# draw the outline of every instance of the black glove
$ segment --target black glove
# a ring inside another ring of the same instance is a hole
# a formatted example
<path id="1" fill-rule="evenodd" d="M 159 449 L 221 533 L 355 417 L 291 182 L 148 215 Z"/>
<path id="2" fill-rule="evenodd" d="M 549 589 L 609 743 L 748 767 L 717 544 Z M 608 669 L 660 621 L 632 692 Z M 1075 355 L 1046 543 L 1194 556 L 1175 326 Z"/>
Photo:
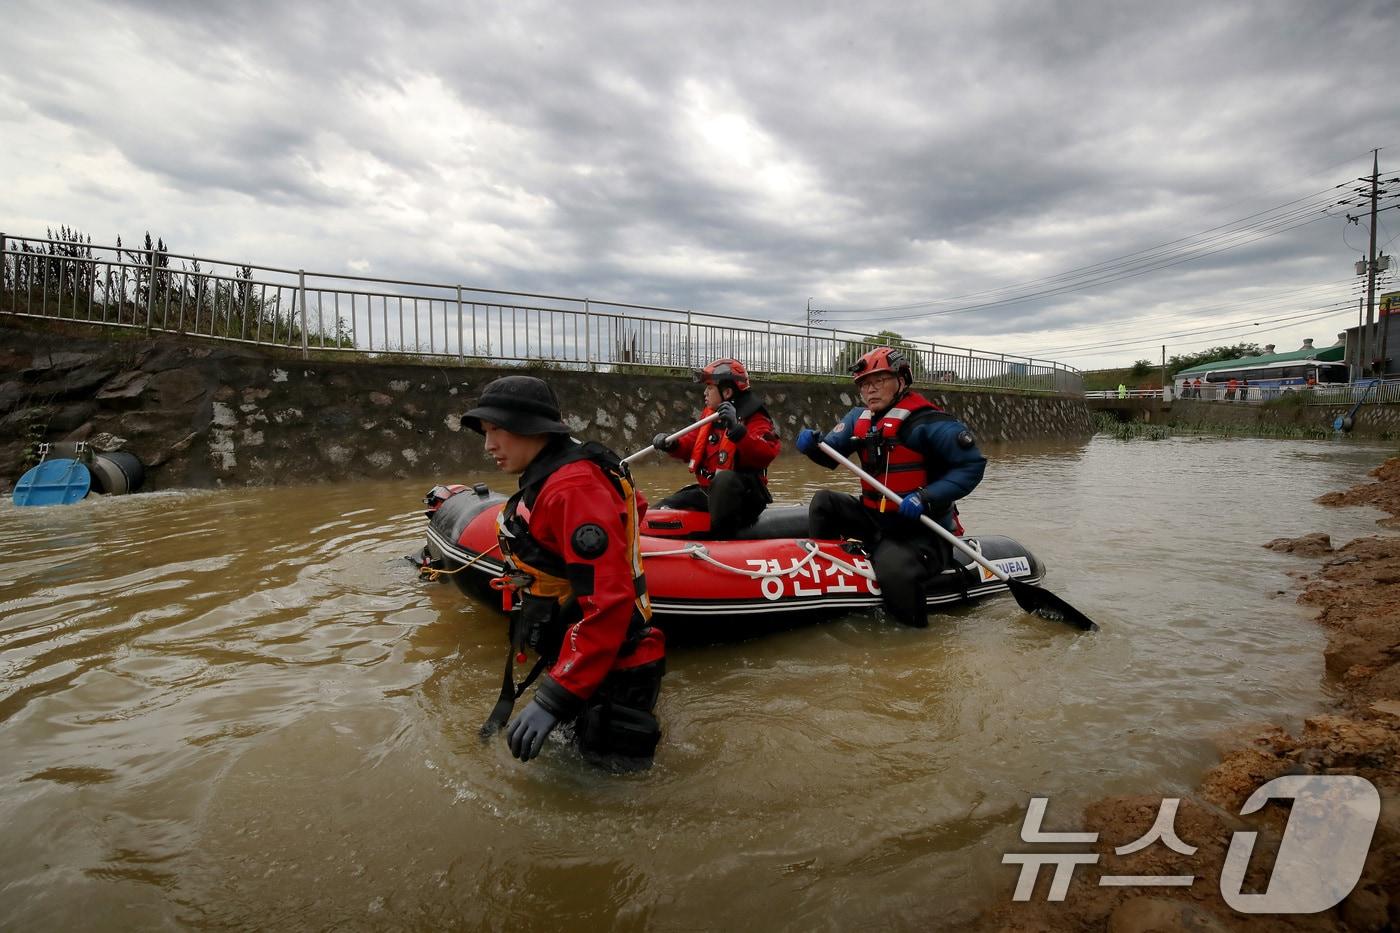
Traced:
<path id="1" fill-rule="evenodd" d="M 747 433 L 747 426 L 741 422 L 735 424 L 729 428 L 726 432 L 728 439 L 733 442 L 739 442 Z"/>
<path id="2" fill-rule="evenodd" d="M 652 445 L 657 452 L 667 453 L 677 448 L 679 440 L 669 440 L 667 433 L 659 433 L 653 438 Z"/>
<path id="3" fill-rule="evenodd" d="M 513 756 L 522 761 L 527 761 L 538 755 L 546 738 L 558 723 L 558 718 L 546 710 L 532 699 L 508 727 L 507 732 L 507 741 Z"/>
<path id="4" fill-rule="evenodd" d="M 740 424 L 735 407 L 731 401 L 724 401 L 716 408 L 717 419 L 715 423 L 719 427 L 723 429 L 730 429 Z"/>

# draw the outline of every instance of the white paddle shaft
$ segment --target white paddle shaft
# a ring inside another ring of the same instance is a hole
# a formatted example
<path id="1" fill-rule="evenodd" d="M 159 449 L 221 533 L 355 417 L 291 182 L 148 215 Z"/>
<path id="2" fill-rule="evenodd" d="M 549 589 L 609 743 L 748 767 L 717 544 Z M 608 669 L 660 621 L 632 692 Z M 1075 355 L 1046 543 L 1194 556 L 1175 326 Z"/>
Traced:
<path id="1" fill-rule="evenodd" d="M 925 515 L 920 515 L 920 520 L 937 533 L 1003 582 L 1010 583 L 1010 575 L 993 565 L 959 538 Z M 819 449 L 852 472 L 880 492 L 894 503 L 901 503 L 903 498 L 869 474 L 858 465 L 841 454 L 823 441 L 819 441 Z"/>
<path id="2" fill-rule="evenodd" d="M 666 437 L 667 444 L 674 441 L 696 429 L 709 424 L 718 418 L 718 413 L 714 413 Z M 653 444 L 648 446 L 630 455 L 622 460 L 622 464 L 629 464 L 656 450 Z"/>

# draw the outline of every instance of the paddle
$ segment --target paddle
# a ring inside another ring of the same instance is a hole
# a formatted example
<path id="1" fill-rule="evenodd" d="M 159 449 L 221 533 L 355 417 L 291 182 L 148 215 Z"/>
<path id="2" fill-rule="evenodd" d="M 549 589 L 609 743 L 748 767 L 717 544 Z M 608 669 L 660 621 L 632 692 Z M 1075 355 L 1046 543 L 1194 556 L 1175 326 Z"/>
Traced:
<path id="1" fill-rule="evenodd" d="M 718 419 L 718 413 L 714 413 L 666 437 L 666 441 L 670 443 L 696 429 L 704 426 Z M 622 460 L 622 464 L 629 464 L 656 450 L 653 444 L 648 446 L 630 455 Z"/>
<path id="2" fill-rule="evenodd" d="M 1093 621 L 1063 600 L 1043 588 L 1019 581 L 989 562 L 959 538 L 925 515 L 920 515 L 922 522 L 989 572 L 1006 584 L 1018 603 L 1024 610 L 1050 620 L 1061 622 L 1085 631 L 1095 631 L 1099 628 Z M 821 451 L 865 481 L 895 503 L 900 503 L 903 498 L 824 442 L 818 442 Z"/>

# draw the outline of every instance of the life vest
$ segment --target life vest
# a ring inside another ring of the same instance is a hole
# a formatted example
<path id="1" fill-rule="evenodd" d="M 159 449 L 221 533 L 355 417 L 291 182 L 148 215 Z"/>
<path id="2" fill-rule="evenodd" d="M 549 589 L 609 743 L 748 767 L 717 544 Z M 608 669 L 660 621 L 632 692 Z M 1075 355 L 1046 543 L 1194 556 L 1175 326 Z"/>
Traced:
<path id="1" fill-rule="evenodd" d="M 712 422 L 696 432 L 687 467 L 696 476 L 697 482 L 702 488 L 708 488 L 719 471 L 736 469 L 737 444 L 728 438 L 727 432 L 719 428 Z M 747 390 L 734 398 L 737 417 L 744 422 L 760 411 L 767 415 L 766 409 L 760 400 Z M 739 464 L 738 471 L 756 474 L 763 485 L 767 486 L 767 469 L 749 470 Z M 714 409 L 708 407 L 703 410 L 701 418 L 714 414 Z"/>
<path id="2" fill-rule="evenodd" d="M 920 420 L 934 418 L 952 420 L 952 416 L 917 393 L 908 392 L 877 420 L 870 409 L 865 409 L 857 419 L 853 429 L 853 438 L 857 441 L 861 461 L 865 470 L 902 497 L 921 489 L 938 477 L 932 476 L 925 455 L 899 442 L 898 433 L 911 418 L 917 416 Z M 880 492 L 862 479 L 862 504 L 867 508 L 882 512 L 895 506 Z"/>
<path id="3" fill-rule="evenodd" d="M 544 546 L 529 532 L 529 512 L 546 481 L 562 466 L 586 459 L 598 466 L 622 498 L 629 560 L 633 571 L 634 609 L 620 657 L 630 653 L 646 630 L 652 613 L 646 589 L 641 556 L 635 489 L 628 471 L 614 453 L 596 442 L 571 445 L 556 455 L 530 464 L 520 488 L 506 503 L 496 520 L 501 552 L 515 571 L 510 582 L 521 600 L 511 615 L 511 642 L 515 652 L 527 645 L 549 662 L 557 657 L 566 629 L 576 618 L 576 606 L 564 559 Z"/>

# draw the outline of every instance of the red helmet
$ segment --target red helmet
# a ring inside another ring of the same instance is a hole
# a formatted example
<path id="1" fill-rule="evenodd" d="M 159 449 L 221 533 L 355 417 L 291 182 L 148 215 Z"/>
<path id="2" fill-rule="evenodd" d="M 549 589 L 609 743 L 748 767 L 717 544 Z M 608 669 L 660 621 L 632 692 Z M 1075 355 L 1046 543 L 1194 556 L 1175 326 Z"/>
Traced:
<path id="1" fill-rule="evenodd" d="M 867 376 L 881 372 L 892 372 L 909 384 L 913 383 L 913 374 L 910 362 L 901 350 L 888 347 L 879 347 L 862 355 L 850 369 L 854 382 L 858 383 Z"/>
<path id="2" fill-rule="evenodd" d="M 747 390 L 750 384 L 746 369 L 739 360 L 732 358 L 721 358 L 713 361 L 701 369 L 695 370 L 693 378 L 695 382 L 721 387 L 726 383 L 733 385 L 734 389 L 741 392 Z"/>

